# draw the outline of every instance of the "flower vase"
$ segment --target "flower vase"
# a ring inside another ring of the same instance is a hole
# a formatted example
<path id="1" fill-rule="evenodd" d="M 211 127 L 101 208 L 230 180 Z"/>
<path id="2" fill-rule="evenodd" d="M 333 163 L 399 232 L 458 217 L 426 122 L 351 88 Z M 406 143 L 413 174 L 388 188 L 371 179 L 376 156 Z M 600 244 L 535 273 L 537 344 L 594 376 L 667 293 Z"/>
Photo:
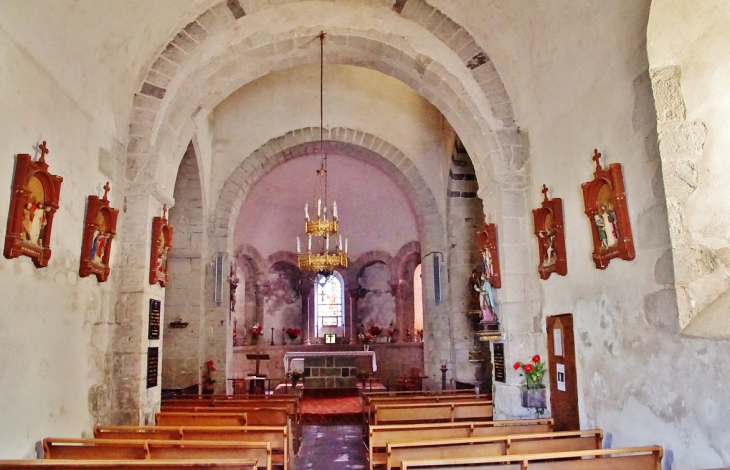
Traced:
<path id="1" fill-rule="evenodd" d="M 547 408 L 546 399 L 546 388 L 542 387 L 543 388 L 531 388 L 523 387 L 521 396 L 522 406 L 526 408 L 534 408 L 543 409 Z"/>
<path id="2" fill-rule="evenodd" d="M 369 351 L 370 349 L 370 345 L 366 343 L 367 344 L 363 344 L 364 351 Z"/>

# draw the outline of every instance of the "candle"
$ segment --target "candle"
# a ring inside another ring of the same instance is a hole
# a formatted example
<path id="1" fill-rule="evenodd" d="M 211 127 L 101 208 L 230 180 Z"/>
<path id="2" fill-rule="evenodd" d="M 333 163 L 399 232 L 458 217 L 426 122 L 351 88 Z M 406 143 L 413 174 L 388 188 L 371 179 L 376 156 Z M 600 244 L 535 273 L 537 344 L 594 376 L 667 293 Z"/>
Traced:
<path id="1" fill-rule="evenodd" d="M 308 203 L 306 203 L 305 206 L 305 218 L 308 222 L 310 219 L 308 211 Z"/>
<path id="2" fill-rule="evenodd" d="M 347 254 L 348 250 L 348 240 L 346 237 L 345 242 L 345 254 Z"/>
<path id="3" fill-rule="evenodd" d="M 329 233 L 326 237 L 326 251 L 330 250 L 329 249 L 329 242 L 330 240 Z"/>
<path id="4" fill-rule="evenodd" d="M 333 218 L 336 219 L 337 219 L 338 216 L 337 211 L 337 205 L 335 200 L 333 203 Z"/>
<path id="5" fill-rule="evenodd" d="M 340 251 L 341 251 L 343 246 L 342 243 L 342 239 L 341 235 L 338 235 L 339 240 L 338 249 Z"/>
<path id="6" fill-rule="evenodd" d="M 308 251 L 311 252 L 312 246 L 312 237 L 310 233 L 308 240 Z"/>
<path id="7" fill-rule="evenodd" d="M 301 254 L 300 239 L 297 235 L 297 254 Z"/>
<path id="8" fill-rule="evenodd" d="M 321 197 L 318 201 L 318 217 L 321 217 Z"/>

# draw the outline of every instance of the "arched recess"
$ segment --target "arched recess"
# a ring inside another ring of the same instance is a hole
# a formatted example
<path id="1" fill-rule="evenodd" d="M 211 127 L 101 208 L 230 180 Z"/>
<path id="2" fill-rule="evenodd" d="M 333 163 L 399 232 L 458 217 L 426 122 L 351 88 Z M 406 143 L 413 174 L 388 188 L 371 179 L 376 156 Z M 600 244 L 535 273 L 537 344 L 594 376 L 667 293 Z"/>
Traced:
<path id="1" fill-rule="evenodd" d="M 171 54 L 179 48 L 171 44 L 157 62 L 172 62 L 171 79 L 164 88 L 152 92 L 144 87 L 135 98 L 128 152 L 128 176 L 141 184 L 155 178 L 170 181 L 169 164 L 176 158 L 179 141 L 195 131 L 194 118 L 208 113 L 234 90 L 270 72 L 317 62 L 319 49 L 313 40 L 328 19 L 318 15 L 316 25 L 299 24 L 296 28 L 286 28 L 282 25 L 271 25 L 275 30 L 264 31 L 258 22 L 277 12 L 275 8 L 256 15 L 247 15 L 239 20 L 228 22 L 213 35 L 185 54 Z M 326 63 L 348 64 L 372 68 L 398 79 L 410 86 L 438 108 L 470 148 L 480 182 L 485 186 L 496 176 L 503 176 L 523 166 L 512 161 L 523 162 L 520 137 L 510 118 L 505 118 L 510 126 L 500 120 L 498 110 L 509 109 L 508 116 L 512 115 L 511 104 L 496 70 L 483 52 L 476 62 L 464 61 L 427 29 L 394 13 L 386 22 L 369 23 L 373 18 L 366 16 L 350 23 L 332 25 L 329 30 Z M 306 8 L 280 4 L 289 14 L 300 13 L 305 17 L 324 5 L 318 2 L 310 2 Z M 480 84 L 488 84 L 499 87 L 499 92 L 485 94 Z M 325 13 L 339 12 L 333 3 L 329 3 Z M 373 7 L 373 17 L 383 14 L 381 8 Z M 403 36 L 407 30 L 414 38 Z"/>
<path id="2" fill-rule="evenodd" d="M 162 387 L 168 389 L 184 388 L 200 382 L 200 367 L 198 350 L 203 338 L 203 299 L 205 272 L 203 257 L 203 210 L 200 174 L 195 151 L 191 141 L 180 164 L 174 194 L 177 203 L 169 212 L 169 222 L 174 228 L 174 242 L 169 257 L 169 282 L 165 291 L 164 316 L 164 340 L 162 352 Z M 169 323 L 178 320 L 189 325 L 185 328 L 171 328 Z"/>
<path id="3" fill-rule="evenodd" d="M 283 330 L 287 328 L 297 328 L 302 329 L 302 309 L 301 288 L 302 276 L 297 264 L 282 260 L 274 262 L 268 271 L 266 279 L 262 284 L 263 292 L 263 322 L 264 332 L 268 333 L 270 328 L 274 329 L 274 337 L 277 344 L 283 336 Z"/>
<path id="4" fill-rule="evenodd" d="M 395 268 L 397 272 L 396 303 L 396 321 L 399 326 L 396 336 L 399 341 L 412 341 L 413 339 L 415 320 L 415 307 L 414 302 L 415 294 L 414 275 L 416 268 L 421 264 L 421 253 L 420 244 L 416 243 L 410 243 L 401 248 L 395 258 Z"/>
<path id="5" fill-rule="evenodd" d="M 231 174 L 223 186 L 215 208 L 213 242 L 218 251 L 232 251 L 233 231 L 243 201 L 250 190 L 262 176 L 279 164 L 298 157 L 316 154 L 326 151 L 338 151 L 368 163 L 380 169 L 395 180 L 409 198 L 418 222 L 422 245 L 440 246 L 443 242 L 443 233 L 439 230 L 443 225 L 443 217 L 437 212 L 435 198 L 428 188 L 423 179 L 405 154 L 392 145 L 372 135 L 351 129 L 340 128 L 330 129 L 320 148 L 319 129 L 307 128 L 289 132 L 282 136 L 272 139 L 243 161 Z M 406 172 L 401 172 L 400 167 L 406 167 Z"/>

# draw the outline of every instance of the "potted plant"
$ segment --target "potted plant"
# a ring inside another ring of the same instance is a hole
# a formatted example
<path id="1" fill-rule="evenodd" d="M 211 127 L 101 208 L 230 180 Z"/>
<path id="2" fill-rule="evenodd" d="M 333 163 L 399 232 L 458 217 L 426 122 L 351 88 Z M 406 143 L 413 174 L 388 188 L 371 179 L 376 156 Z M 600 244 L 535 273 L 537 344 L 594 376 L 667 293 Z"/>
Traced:
<path id="1" fill-rule="evenodd" d="M 397 331 L 397 329 L 393 322 L 391 322 L 387 331 L 388 336 L 389 340 L 388 342 L 393 343 L 395 343 L 395 335 Z"/>
<path id="2" fill-rule="evenodd" d="M 212 372 L 216 371 L 213 360 L 208 360 L 205 364 L 207 370 L 203 373 L 202 380 L 202 394 L 213 394 L 214 388 L 215 380 L 212 379 Z"/>
<path id="3" fill-rule="evenodd" d="M 293 344 L 294 340 L 301 334 L 301 330 L 294 328 L 287 328 L 285 332 L 288 336 Z"/>
<path id="4" fill-rule="evenodd" d="M 261 335 L 263 330 L 262 326 L 258 322 L 252 326 L 250 330 L 250 332 L 252 336 L 252 342 L 254 345 L 257 341 L 260 334 Z"/>
<path id="5" fill-rule="evenodd" d="M 517 362 L 513 365 L 515 370 L 522 369 L 523 373 L 521 374 L 524 378 L 522 386 L 522 406 L 528 408 L 536 408 L 538 416 L 544 413 L 546 408 L 546 389 L 543 383 L 545 372 L 545 363 L 541 359 L 539 355 L 534 355 L 531 363 L 525 363 Z"/>

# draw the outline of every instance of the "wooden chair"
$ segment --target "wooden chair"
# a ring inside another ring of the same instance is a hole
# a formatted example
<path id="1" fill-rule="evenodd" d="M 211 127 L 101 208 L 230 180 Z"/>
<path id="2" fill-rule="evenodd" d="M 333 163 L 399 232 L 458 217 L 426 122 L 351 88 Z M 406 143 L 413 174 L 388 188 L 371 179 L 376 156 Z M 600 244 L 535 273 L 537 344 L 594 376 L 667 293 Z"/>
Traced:
<path id="1" fill-rule="evenodd" d="M 401 470 L 433 469 L 470 470 L 521 470 L 661 470 L 661 462 L 663 454 L 662 448 L 658 446 L 645 447 L 547 453 L 493 457 L 402 461 Z"/>

